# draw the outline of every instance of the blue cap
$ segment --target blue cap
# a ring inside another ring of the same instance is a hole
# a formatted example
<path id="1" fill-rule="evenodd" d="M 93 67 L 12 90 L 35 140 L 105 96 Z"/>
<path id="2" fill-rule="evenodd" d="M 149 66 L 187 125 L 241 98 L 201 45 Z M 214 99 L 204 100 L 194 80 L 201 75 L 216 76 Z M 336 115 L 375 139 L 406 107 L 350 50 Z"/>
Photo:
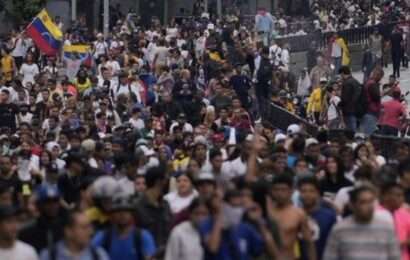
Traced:
<path id="1" fill-rule="evenodd" d="M 37 195 L 37 202 L 44 202 L 48 200 L 54 200 L 59 199 L 61 195 L 57 187 L 54 186 L 44 185 L 38 188 L 36 193 Z"/>

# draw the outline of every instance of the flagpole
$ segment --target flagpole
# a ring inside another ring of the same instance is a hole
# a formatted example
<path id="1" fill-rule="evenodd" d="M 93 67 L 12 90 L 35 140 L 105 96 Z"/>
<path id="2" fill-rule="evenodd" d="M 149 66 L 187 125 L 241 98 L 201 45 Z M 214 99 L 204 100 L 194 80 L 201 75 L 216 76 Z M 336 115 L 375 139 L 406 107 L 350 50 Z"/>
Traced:
<path id="1" fill-rule="evenodd" d="M 32 25 L 34 21 L 42 11 L 46 10 L 46 8 L 44 8 L 35 16 L 33 17 L 35 18 L 32 18 L 31 22 L 27 25 L 23 31 L 24 33 L 26 31 L 28 27 Z"/>

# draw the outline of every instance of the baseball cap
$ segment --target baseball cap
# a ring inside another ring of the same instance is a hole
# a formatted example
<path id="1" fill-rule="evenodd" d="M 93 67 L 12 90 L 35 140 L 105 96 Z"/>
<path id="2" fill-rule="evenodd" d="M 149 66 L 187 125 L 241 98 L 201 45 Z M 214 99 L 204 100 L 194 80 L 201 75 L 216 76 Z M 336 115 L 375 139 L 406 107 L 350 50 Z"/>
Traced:
<path id="1" fill-rule="evenodd" d="M 205 182 L 216 182 L 215 178 L 213 174 L 209 172 L 203 172 L 201 173 L 197 176 L 196 181 L 197 184 Z"/>
<path id="2" fill-rule="evenodd" d="M 299 125 L 295 124 L 292 124 L 288 126 L 287 130 L 287 134 L 290 135 L 294 135 L 300 133 L 301 129 Z"/>
<path id="3" fill-rule="evenodd" d="M 288 138 L 287 137 L 285 134 L 279 133 L 275 135 L 275 137 L 274 142 L 277 143 L 282 142 L 280 141 L 284 141 Z"/>
<path id="4" fill-rule="evenodd" d="M 308 147 L 311 145 L 314 145 L 319 144 L 318 140 L 315 138 L 308 138 L 305 142 L 305 146 Z"/>

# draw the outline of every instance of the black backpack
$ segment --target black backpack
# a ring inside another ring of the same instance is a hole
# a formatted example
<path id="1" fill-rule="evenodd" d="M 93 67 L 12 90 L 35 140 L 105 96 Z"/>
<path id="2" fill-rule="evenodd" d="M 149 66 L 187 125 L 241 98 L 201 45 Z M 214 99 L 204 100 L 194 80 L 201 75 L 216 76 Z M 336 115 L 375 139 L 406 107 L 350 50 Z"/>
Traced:
<path id="1" fill-rule="evenodd" d="M 369 103 L 367 95 L 367 90 L 365 86 L 366 85 L 360 84 L 360 90 L 357 101 L 355 102 L 356 106 L 356 116 L 360 118 L 364 116 L 367 112 L 368 108 L 368 103 Z"/>
<path id="2" fill-rule="evenodd" d="M 137 259 L 144 259 L 142 241 L 142 233 L 140 229 L 136 228 L 134 232 L 134 248 L 137 255 Z M 113 229 L 110 228 L 110 229 L 105 230 L 102 244 L 102 248 L 109 254 L 112 241 Z"/>
<path id="3" fill-rule="evenodd" d="M 55 245 L 53 245 L 49 251 L 49 259 L 52 260 L 58 260 L 57 257 L 57 246 Z M 100 258 L 98 254 L 97 249 L 95 247 L 91 246 L 90 248 L 93 260 L 99 260 Z"/>

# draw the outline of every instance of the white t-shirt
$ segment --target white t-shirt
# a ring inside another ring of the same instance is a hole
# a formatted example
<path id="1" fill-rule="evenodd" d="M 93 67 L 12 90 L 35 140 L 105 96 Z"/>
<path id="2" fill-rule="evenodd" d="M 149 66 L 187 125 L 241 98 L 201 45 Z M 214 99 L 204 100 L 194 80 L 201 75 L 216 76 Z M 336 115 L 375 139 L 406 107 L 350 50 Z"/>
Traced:
<path id="1" fill-rule="evenodd" d="M 107 48 L 108 50 L 108 44 L 105 42 L 101 42 L 98 41 L 94 42 L 94 48 L 95 50 L 94 57 L 97 58 L 101 55 L 105 55 L 106 53 Z"/>
<path id="2" fill-rule="evenodd" d="M 342 55 L 342 49 L 340 45 L 335 41 L 336 42 L 333 42 L 332 46 L 331 57 L 334 58 L 340 58 Z"/>
<path id="3" fill-rule="evenodd" d="M 165 200 L 169 203 L 171 210 L 172 213 L 175 214 L 188 207 L 192 201 L 192 200 L 198 196 L 198 194 L 196 190 L 194 190 L 190 195 L 185 197 L 181 197 L 176 191 L 174 192 L 169 193 L 165 195 L 164 200 Z"/>
<path id="4" fill-rule="evenodd" d="M 204 254 L 199 233 L 190 221 L 185 221 L 180 224 L 173 229 L 167 243 L 166 251 L 165 260 L 173 260 L 177 259 L 180 260 L 203 259 Z"/>
<path id="5" fill-rule="evenodd" d="M 169 51 L 168 47 L 160 46 L 156 48 L 155 52 L 155 56 L 157 57 L 156 61 L 157 65 L 166 65 Z"/>
<path id="6" fill-rule="evenodd" d="M 12 248 L 8 249 L 0 248 L 0 259 L 15 260 L 39 260 L 38 256 L 33 247 L 25 243 L 18 240 L 17 240 Z"/>
<path id="7" fill-rule="evenodd" d="M 137 119 L 131 118 L 130 120 L 129 118 L 129 123 L 131 124 L 134 129 L 136 129 L 140 130 L 146 127 L 145 126 L 145 125 L 143 120 L 139 118 Z"/>
<path id="8" fill-rule="evenodd" d="M 223 163 L 222 168 L 222 173 L 228 177 L 229 179 L 233 179 L 233 178 L 245 175 L 247 170 L 247 166 L 246 162 L 243 162 L 241 158 L 242 157 L 239 157 L 232 161 L 227 161 Z"/>
<path id="9" fill-rule="evenodd" d="M 338 106 L 341 101 L 340 97 L 336 96 L 334 96 L 330 99 L 329 103 L 328 112 L 327 117 L 328 115 L 328 120 L 333 120 L 338 118 L 337 106 Z"/>
<path id="10" fill-rule="evenodd" d="M 11 54 L 14 57 L 24 57 L 26 54 L 28 47 L 27 42 L 23 39 L 19 39 L 19 38 L 15 40 L 15 46 Z"/>
<path id="11" fill-rule="evenodd" d="M 35 81 L 34 77 L 39 74 L 39 69 L 37 65 L 37 64 L 34 63 L 30 65 L 26 63 L 25 63 L 21 66 L 20 70 L 20 74 L 23 75 L 23 79 L 22 83 L 24 87 L 27 83 L 28 82 L 34 83 Z"/>
<path id="12" fill-rule="evenodd" d="M 105 67 L 109 69 L 111 71 L 111 75 L 116 75 L 121 69 L 120 65 L 119 64 L 116 60 L 111 60 L 113 61 L 107 61 Z"/>

